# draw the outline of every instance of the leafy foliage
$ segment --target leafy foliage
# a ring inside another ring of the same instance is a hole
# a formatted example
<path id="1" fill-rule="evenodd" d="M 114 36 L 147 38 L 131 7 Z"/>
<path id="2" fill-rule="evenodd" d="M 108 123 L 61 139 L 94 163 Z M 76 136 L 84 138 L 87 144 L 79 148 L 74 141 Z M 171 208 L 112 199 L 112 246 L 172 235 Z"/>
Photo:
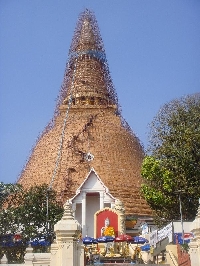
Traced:
<path id="1" fill-rule="evenodd" d="M 153 210 L 155 210 L 158 216 L 166 218 L 170 220 L 180 218 L 179 205 L 179 192 L 181 198 L 183 215 L 184 219 L 193 219 L 195 216 L 198 204 L 198 199 L 200 196 L 200 94 L 194 94 L 170 102 L 162 107 L 152 122 L 150 128 L 150 144 L 148 150 L 149 155 L 144 159 L 142 167 L 142 175 L 144 179 L 144 182 L 142 186 L 142 193 Z"/>
<path id="2" fill-rule="evenodd" d="M 19 184 L 5 184 L 2 182 L 0 182 L 0 235 L 3 235 L 9 232 L 12 233 L 16 232 L 17 228 L 17 226 L 16 222 L 14 218 L 14 213 L 16 204 L 19 203 L 19 199 L 21 198 L 22 188 Z"/>
<path id="3" fill-rule="evenodd" d="M 0 182 L 0 209 L 2 209 L 5 203 L 9 208 L 12 204 L 13 206 L 13 201 L 15 201 L 15 199 L 22 189 L 21 185 L 17 184 L 10 184 L 12 183 L 5 184 L 2 182 Z M 9 201 L 8 198 L 11 194 L 12 196 L 12 202 Z"/>
<path id="4" fill-rule="evenodd" d="M 48 194 L 48 211 L 49 209 L 48 222 L 53 226 L 57 221 L 61 219 L 63 212 L 63 208 L 56 200 L 56 193 L 52 190 L 48 190 L 48 186 L 45 184 L 44 185 L 32 187 L 27 191 L 24 191 L 21 204 L 15 209 L 16 222 L 20 227 L 22 231 L 23 236 L 28 239 L 35 238 L 38 234 L 38 232 L 45 234 L 49 233 L 48 232 L 47 225 L 47 192 Z"/>
<path id="5" fill-rule="evenodd" d="M 5 241 L 0 241 L 0 254 L 6 253 L 9 263 L 16 262 L 22 262 L 26 246 L 30 240 L 38 237 L 39 236 L 44 236 L 50 242 L 52 241 L 53 233 L 53 226 L 57 221 L 61 219 L 63 212 L 63 207 L 56 199 L 56 194 L 54 190 L 49 190 L 47 184 L 32 187 L 28 190 L 24 190 L 22 186 L 11 184 L 6 184 L 0 183 L 0 194 L 1 198 L 0 205 L 1 210 L 0 215 L 0 238 L 2 239 L 20 232 L 21 238 L 19 242 L 11 241 L 13 240 Z M 47 194 L 48 196 L 48 218 L 47 215 Z"/>

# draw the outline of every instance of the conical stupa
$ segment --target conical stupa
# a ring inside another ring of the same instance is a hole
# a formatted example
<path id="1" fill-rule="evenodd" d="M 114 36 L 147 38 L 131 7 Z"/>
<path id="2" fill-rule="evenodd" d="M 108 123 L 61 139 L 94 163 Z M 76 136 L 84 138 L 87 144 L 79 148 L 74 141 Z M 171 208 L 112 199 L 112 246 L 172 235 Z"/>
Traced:
<path id="1" fill-rule="evenodd" d="M 151 215 L 151 211 L 145 200 L 141 197 L 140 192 L 141 179 L 140 172 L 144 153 L 139 141 L 123 118 L 121 114 L 116 93 L 110 75 L 103 44 L 94 14 L 90 10 L 85 10 L 79 17 L 70 49 L 63 82 L 59 96 L 53 119 L 45 129 L 43 133 L 38 140 L 27 163 L 24 168 L 18 181 L 22 185 L 27 188 L 36 184 L 46 183 L 57 191 L 58 197 L 63 202 L 73 197 L 78 189 L 84 181 L 91 169 L 94 169 L 102 181 L 109 190 L 110 194 L 124 203 L 126 214 L 145 215 Z"/>

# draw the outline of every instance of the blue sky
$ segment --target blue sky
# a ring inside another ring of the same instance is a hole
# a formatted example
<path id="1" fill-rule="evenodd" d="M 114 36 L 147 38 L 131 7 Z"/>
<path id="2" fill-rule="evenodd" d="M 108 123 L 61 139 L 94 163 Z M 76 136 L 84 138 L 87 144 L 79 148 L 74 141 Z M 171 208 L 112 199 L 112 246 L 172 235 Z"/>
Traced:
<path id="1" fill-rule="evenodd" d="M 148 125 L 163 104 L 187 94 L 191 94 L 200 91 L 200 0 L 87 0 L 83 1 L 69 0 L 0 0 L 0 7 L 0 157 L 0 181 L 7 182 L 15 182 L 23 167 L 37 138 L 53 115 L 56 99 L 62 83 L 69 48 L 79 13 L 88 8 L 95 12 L 104 43 L 110 71 L 119 99 L 123 115 L 135 133 L 146 147 L 148 143 Z"/>

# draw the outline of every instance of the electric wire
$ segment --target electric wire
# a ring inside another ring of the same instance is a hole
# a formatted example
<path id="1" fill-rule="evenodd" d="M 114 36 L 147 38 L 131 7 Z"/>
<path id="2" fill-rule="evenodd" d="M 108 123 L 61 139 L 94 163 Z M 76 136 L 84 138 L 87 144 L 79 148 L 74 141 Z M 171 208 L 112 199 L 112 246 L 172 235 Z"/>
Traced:
<path id="1" fill-rule="evenodd" d="M 47 190 L 46 197 L 46 215 L 47 229 L 50 229 L 48 228 L 49 212 L 49 191 L 52 189 L 53 183 L 55 179 L 57 172 L 58 166 L 60 161 L 63 145 L 63 144 L 65 133 L 66 126 L 69 112 L 70 108 L 71 108 L 73 96 L 74 86 L 75 72 L 76 74 L 77 57 L 75 61 L 74 68 L 72 78 L 72 88 L 70 92 L 70 96 L 68 102 L 68 103 L 64 120 L 63 124 L 62 131 L 60 139 L 60 143 L 57 156 L 55 167 L 53 173 L 51 180 L 51 181 Z"/>

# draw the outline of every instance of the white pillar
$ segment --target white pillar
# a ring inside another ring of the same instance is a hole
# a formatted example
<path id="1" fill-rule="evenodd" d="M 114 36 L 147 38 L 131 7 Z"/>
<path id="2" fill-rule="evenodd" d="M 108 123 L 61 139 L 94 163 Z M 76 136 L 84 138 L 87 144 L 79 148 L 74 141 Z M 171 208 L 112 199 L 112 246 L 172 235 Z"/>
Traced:
<path id="1" fill-rule="evenodd" d="M 55 241 L 51 246 L 51 257 L 50 266 L 80 266 L 84 265 L 84 262 L 83 257 L 78 256 L 78 250 L 77 245 L 81 227 L 79 223 L 74 219 L 70 203 L 67 201 L 64 206 L 64 213 L 62 219 L 55 224 L 54 229 L 56 235 L 56 239 Z"/>
<path id="2" fill-rule="evenodd" d="M 29 265 L 29 266 L 33 265 L 34 256 L 33 252 L 33 248 L 29 245 L 26 249 L 26 253 L 24 258 L 25 264 L 25 265 Z M 1 259 L 1 263 L 3 264 L 3 262 Z"/>
<path id="3" fill-rule="evenodd" d="M 104 208 L 104 192 L 100 192 L 100 210 Z"/>
<path id="4" fill-rule="evenodd" d="M 1 260 L 1 263 L 0 264 L 8 264 L 8 258 L 7 260 L 6 254 L 4 254 Z M 32 259 L 30 265 L 34 265 L 32 263 Z M 33 254 L 32 253 L 32 255 L 33 255 Z M 32 257 L 31 256 L 31 258 L 32 258 Z M 26 261 L 25 260 L 25 262 L 26 262 Z"/>
<path id="5" fill-rule="evenodd" d="M 82 236 L 85 237 L 86 233 L 86 192 L 83 192 L 82 195 Z"/>
<path id="6" fill-rule="evenodd" d="M 76 203 L 72 203 L 72 211 L 75 219 L 77 219 L 76 214 Z"/>
<path id="7" fill-rule="evenodd" d="M 194 266 L 199 266 L 200 264 L 200 198 L 199 200 L 199 205 L 195 219 L 192 223 L 190 227 L 191 232 L 194 234 L 194 239 L 192 239 L 188 245 L 189 245 L 189 252 L 191 260 L 191 265 Z"/>

